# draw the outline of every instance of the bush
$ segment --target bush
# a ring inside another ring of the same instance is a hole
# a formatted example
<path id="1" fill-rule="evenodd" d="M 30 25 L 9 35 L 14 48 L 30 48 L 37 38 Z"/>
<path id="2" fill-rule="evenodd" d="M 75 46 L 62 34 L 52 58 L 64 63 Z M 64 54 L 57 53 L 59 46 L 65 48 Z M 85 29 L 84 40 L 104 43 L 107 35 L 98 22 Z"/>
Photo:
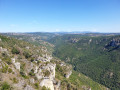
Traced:
<path id="1" fill-rule="evenodd" d="M 35 76 L 33 68 L 29 73 L 30 76 Z"/>
<path id="2" fill-rule="evenodd" d="M 47 70 L 43 72 L 44 76 L 49 76 L 50 74 L 51 73 Z"/>
<path id="3" fill-rule="evenodd" d="M 24 70 L 26 64 L 25 63 L 21 63 L 20 69 L 20 73 L 23 78 L 28 79 L 29 77 L 25 75 Z"/>
<path id="4" fill-rule="evenodd" d="M 8 68 L 8 66 L 6 65 L 2 68 L 2 72 L 5 73 L 7 72 Z"/>
<path id="5" fill-rule="evenodd" d="M 12 50 L 12 54 L 19 54 L 20 52 L 17 48 L 13 48 Z"/>
<path id="6" fill-rule="evenodd" d="M 42 90 L 49 90 L 44 86 L 43 85 Z"/>
<path id="7" fill-rule="evenodd" d="M 5 57 L 3 60 L 8 64 L 10 64 L 8 65 L 12 64 L 12 62 L 10 58 L 9 57 Z"/>
<path id="8" fill-rule="evenodd" d="M 6 82 L 5 82 L 1 84 L 0 87 L 1 87 L 0 90 L 12 90 L 12 87 Z"/>
<path id="9" fill-rule="evenodd" d="M 36 89 L 39 89 L 39 83 L 36 83 L 34 84 Z"/>
<path id="10" fill-rule="evenodd" d="M 18 80 L 15 78 L 13 78 L 13 83 L 18 83 Z"/>
<path id="11" fill-rule="evenodd" d="M 5 52 L 3 52 L 2 55 L 4 57 L 8 57 L 8 54 Z"/>
<path id="12" fill-rule="evenodd" d="M 34 58 L 31 58 L 31 62 L 35 61 L 34 60 Z"/>
<path id="13" fill-rule="evenodd" d="M 39 59 L 37 62 L 38 66 L 41 62 Z"/>
<path id="14" fill-rule="evenodd" d="M 29 79 L 29 77 L 25 75 L 26 74 L 22 71 L 20 71 L 21 76 L 25 79 Z"/>
<path id="15" fill-rule="evenodd" d="M 8 70 L 9 73 L 12 73 L 12 69 L 10 67 Z"/>
<path id="16" fill-rule="evenodd" d="M 26 58 L 30 58 L 32 55 L 29 53 L 25 51 L 23 54 L 25 57 Z"/>

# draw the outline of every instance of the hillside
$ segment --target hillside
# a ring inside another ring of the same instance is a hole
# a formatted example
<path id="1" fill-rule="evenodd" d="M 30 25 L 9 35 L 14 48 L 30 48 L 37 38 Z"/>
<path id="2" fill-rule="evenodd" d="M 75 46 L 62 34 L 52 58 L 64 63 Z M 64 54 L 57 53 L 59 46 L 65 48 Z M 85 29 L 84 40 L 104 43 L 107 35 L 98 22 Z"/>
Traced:
<path id="1" fill-rule="evenodd" d="M 120 88 L 120 36 L 115 35 L 99 36 L 94 36 L 94 33 L 92 36 L 82 35 L 76 34 L 78 35 L 72 34 L 65 34 L 67 35 L 59 36 L 58 36 L 49 40 L 49 42 L 55 45 L 55 49 L 53 53 L 53 55 L 59 58 L 64 61 L 73 65 L 75 71 L 78 71 L 86 75 L 96 81 L 104 85 L 112 90 L 119 90 Z"/>
<path id="2" fill-rule="evenodd" d="M 21 40 L 19 40 L 1 35 L 0 36 L 0 90 L 49 90 L 47 89 L 56 90 L 87 90 L 85 89 L 92 90 L 108 90 L 105 87 L 95 82 L 89 78 L 80 73 L 73 71 L 71 65 L 65 63 L 57 58 L 53 57 L 52 56 L 49 52 L 46 47 L 42 46 L 37 46 Z"/>

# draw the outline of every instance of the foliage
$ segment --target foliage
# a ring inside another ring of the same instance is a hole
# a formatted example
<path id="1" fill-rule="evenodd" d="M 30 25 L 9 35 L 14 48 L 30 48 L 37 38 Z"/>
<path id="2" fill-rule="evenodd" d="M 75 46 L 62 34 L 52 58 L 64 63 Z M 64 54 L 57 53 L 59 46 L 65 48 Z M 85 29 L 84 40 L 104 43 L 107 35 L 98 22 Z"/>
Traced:
<path id="1" fill-rule="evenodd" d="M 10 58 L 11 57 L 4 57 L 3 60 L 4 61 L 9 65 L 13 63 L 12 62 Z"/>
<path id="2" fill-rule="evenodd" d="M 12 90 L 12 88 L 7 82 L 3 82 L 0 86 L 0 90 Z"/>
<path id="3" fill-rule="evenodd" d="M 31 56 L 32 55 L 28 52 L 26 51 L 22 54 L 26 57 L 24 58 L 30 58 Z"/>
<path id="4" fill-rule="evenodd" d="M 36 83 L 34 84 L 36 89 L 39 89 L 39 83 Z"/>
<path id="5" fill-rule="evenodd" d="M 29 73 L 30 76 L 35 76 L 33 68 Z"/>
<path id="6" fill-rule="evenodd" d="M 18 83 L 18 80 L 15 78 L 13 78 L 13 83 Z"/>
<path id="7" fill-rule="evenodd" d="M 1 67 L 3 68 L 1 69 L 3 73 L 7 73 L 8 69 L 8 66 L 6 65 Z"/>
<path id="8" fill-rule="evenodd" d="M 103 86 L 97 83 L 91 79 L 87 77 L 82 74 L 75 71 L 73 71 L 71 77 L 70 75 L 69 79 L 66 79 L 66 78 L 62 76 L 60 72 L 56 72 L 56 78 L 60 80 L 61 80 L 61 89 L 64 90 L 83 90 L 83 86 L 86 86 L 84 87 L 89 88 L 90 86 L 91 90 L 105 90 L 107 89 Z"/>
<path id="9" fill-rule="evenodd" d="M 47 70 L 46 70 L 44 71 L 43 72 L 44 76 L 49 76 L 50 74 L 51 73 Z"/>
<path id="10" fill-rule="evenodd" d="M 17 48 L 13 47 L 11 52 L 14 54 L 19 54 L 20 52 Z"/>
<path id="11" fill-rule="evenodd" d="M 49 89 L 44 86 L 43 85 L 42 90 L 51 90 Z"/>
<path id="12" fill-rule="evenodd" d="M 29 77 L 25 75 L 24 69 L 25 67 L 25 63 L 21 63 L 20 69 L 20 73 L 23 78 L 28 79 Z"/>
<path id="13" fill-rule="evenodd" d="M 53 55 L 68 63 L 72 64 L 74 68 L 74 70 L 78 71 L 88 76 L 94 80 L 108 87 L 109 88 L 115 90 L 113 89 L 119 90 L 120 86 L 119 86 L 120 74 L 119 72 L 120 68 L 120 52 L 119 54 L 120 48 L 119 43 L 116 45 L 118 45 L 117 47 L 113 46 L 110 44 L 112 40 L 116 39 L 118 43 L 120 39 L 120 36 L 103 36 L 95 37 L 78 35 L 74 35 L 70 34 L 71 35 L 66 34 L 68 35 L 59 36 L 52 39 L 49 41 L 55 45 L 55 49 L 53 53 Z M 113 73 L 113 76 L 110 76 L 111 73 Z"/>
<path id="14" fill-rule="evenodd" d="M 8 70 L 9 73 L 12 73 L 12 69 L 10 67 Z"/>

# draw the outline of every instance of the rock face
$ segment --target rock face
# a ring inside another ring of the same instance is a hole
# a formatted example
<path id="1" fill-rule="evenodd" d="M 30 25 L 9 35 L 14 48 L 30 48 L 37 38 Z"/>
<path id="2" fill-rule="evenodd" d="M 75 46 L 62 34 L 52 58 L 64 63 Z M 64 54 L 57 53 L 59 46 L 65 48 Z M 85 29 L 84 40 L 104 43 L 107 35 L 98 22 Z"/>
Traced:
<path id="1" fill-rule="evenodd" d="M 106 48 L 111 46 L 112 47 L 120 47 L 120 39 L 114 39 L 112 40 L 105 46 Z"/>
<path id="2" fill-rule="evenodd" d="M 38 66 L 35 67 L 34 72 L 37 78 L 38 79 L 47 78 L 51 80 L 53 80 L 55 77 L 55 70 L 56 64 L 49 63 L 49 64 L 42 66 L 36 67 Z M 47 73 L 43 71 L 48 71 L 49 73 L 49 75 L 45 76 L 44 73 Z"/>
<path id="3" fill-rule="evenodd" d="M 67 72 L 68 73 L 64 76 L 67 78 L 69 78 L 72 73 L 72 71 L 71 71 Z"/>
<path id="4" fill-rule="evenodd" d="M 15 58 L 11 58 L 12 62 L 15 66 L 16 69 L 20 71 L 20 63 L 19 62 L 15 62 Z"/>
<path id="5" fill-rule="evenodd" d="M 44 56 L 42 57 L 39 56 L 37 59 L 37 61 L 47 62 L 51 62 L 49 61 L 53 58 L 50 56 L 49 57 L 46 53 L 46 55 L 42 55 Z"/>
<path id="6" fill-rule="evenodd" d="M 44 86 L 48 88 L 50 88 L 50 90 L 54 90 L 53 80 L 55 79 L 55 72 L 56 64 L 50 63 L 46 64 L 48 65 L 42 65 L 36 66 L 34 70 L 35 76 L 36 76 L 38 80 L 43 79 L 40 84 L 40 86 Z"/>
<path id="7" fill-rule="evenodd" d="M 18 69 L 20 72 L 20 64 L 21 63 L 18 62 L 14 63 L 14 64 L 17 70 Z"/>
<path id="8" fill-rule="evenodd" d="M 15 58 L 11 58 L 12 63 L 15 63 Z"/>
<path id="9" fill-rule="evenodd" d="M 41 81 L 40 85 L 41 87 L 45 86 L 46 87 L 51 89 L 49 90 L 54 90 L 53 82 L 52 81 L 48 79 L 45 79 Z"/>
<path id="10" fill-rule="evenodd" d="M 62 90 L 60 88 L 61 82 L 59 81 L 54 80 L 53 82 L 54 84 L 54 89 L 57 90 Z"/>

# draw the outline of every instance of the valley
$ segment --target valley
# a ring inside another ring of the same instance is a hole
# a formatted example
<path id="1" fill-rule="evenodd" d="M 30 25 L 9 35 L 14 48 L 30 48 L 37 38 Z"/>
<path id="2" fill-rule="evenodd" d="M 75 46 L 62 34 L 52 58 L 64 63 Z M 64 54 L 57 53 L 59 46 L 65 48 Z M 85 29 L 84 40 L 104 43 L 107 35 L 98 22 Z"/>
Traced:
<path id="1" fill-rule="evenodd" d="M 3 34 L 10 37 L 13 37 L 17 39 L 26 41 L 30 43 L 38 46 L 41 45 L 47 48 L 49 53 L 65 62 L 71 64 L 74 71 L 78 73 L 78 72 L 83 74 L 97 82 L 113 90 L 115 90 L 113 89 L 119 90 L 119 84 L 120 77 L 119 79 L 120 74 L 119 72 L 120 68 L 119 63 L 120 65 L 120 52 L 119 54 L 120 48 L 120 38 L 119 34 L 102 34 L 96 33 L 98 34 L 93 33 L 75 34 L 57 33 L 38 33 L 36 36 L 36 33 L 15 34 L 11 34 L 7 33 L 9 34 Z M 46 37 L 46 39 L 43 39 L 43 37 Z"/>
<path id="2" fill-rule="evenodd" d="M 19 38 L 15 39 L 17 37 L 13 35 L 12 36 L 11 38 L 8 34 L 5 36 L 4 37 L 5 33 L 4 35 L 0 35 L 0 79 L 0 89 L 3 90 L 87 90 L 108 90 L 108 88 L 94 81 L 88 77 L 81 73 L 73 70 L 73 66 L 69 64 L 64 62 L 64 60 L 62 60 L 52 55 L 52 53 L 54 50 L 53 44 L 46 41 L 43 41 L 38 44 L 39 45 L 34 44 L 34 42 L 38 42 L 38 39 L 33 42 L 25 42 L 28 40 L 20 40 Z M 50 48 L 49 51 L 47 48 L 44 42 L 47 42 Z M 23 38 L 21 34 L 20 37 L 20 38 L 24 39 L 24 36 Z M 42 46 L 41 44 L 42 42 Z"/>

